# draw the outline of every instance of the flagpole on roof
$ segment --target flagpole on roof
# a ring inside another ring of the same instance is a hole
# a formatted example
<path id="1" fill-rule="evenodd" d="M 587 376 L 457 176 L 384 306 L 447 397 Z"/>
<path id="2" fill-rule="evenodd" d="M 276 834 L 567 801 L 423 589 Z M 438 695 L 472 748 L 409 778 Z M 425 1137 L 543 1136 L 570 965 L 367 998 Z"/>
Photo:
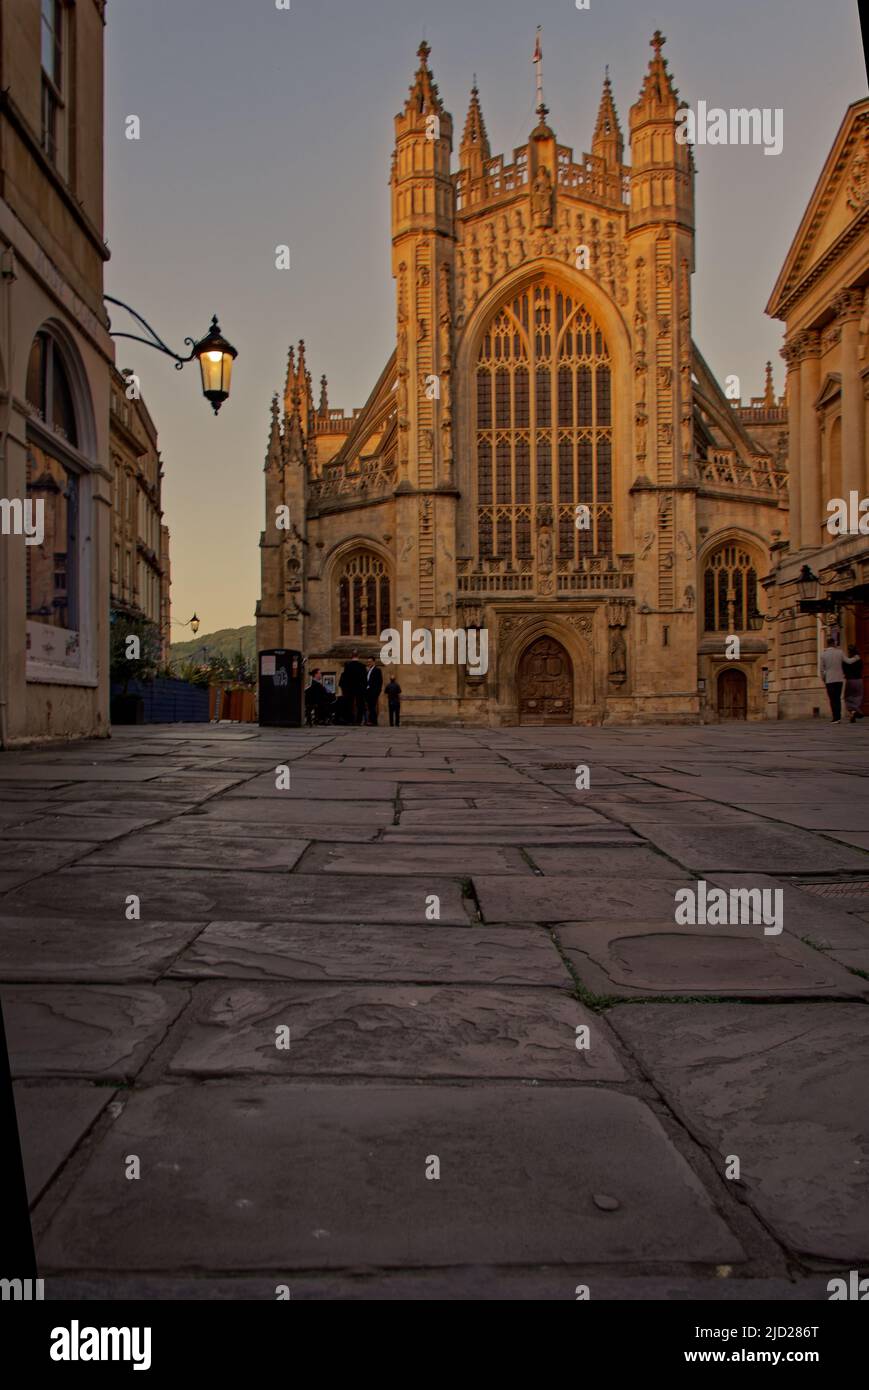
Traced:
<path id="1" fill-rule="evenodd" d="M 537 113 L 542 122 L 545 112 L 543 93 L 543 61 L 541 37 L 542 26 L 537 26 L 535 47 L 533 59 L 536 69 Z"/>

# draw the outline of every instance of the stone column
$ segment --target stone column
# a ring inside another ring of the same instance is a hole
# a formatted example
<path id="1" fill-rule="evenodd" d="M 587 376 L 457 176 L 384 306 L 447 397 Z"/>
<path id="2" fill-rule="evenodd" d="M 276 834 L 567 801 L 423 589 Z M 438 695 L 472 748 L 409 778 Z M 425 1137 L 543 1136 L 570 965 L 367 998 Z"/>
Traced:
<path id="1" fill-rule="evenodd" d="M 787 365 L 786 395 L 789 425 L 788 481 L 789 491 L 789 538 L 791 551 L 800 550 L 802 542 L 801 519 L 802 514 L 801 499 L 800 438 L 799 422 L 800 418 L 800 384 L 799 353 L 794 343 L 788 343 L 782 350 L 781 354 Z"/>
<path id="2" fill-rule="evenodd" d="M 809 330 L 800 334 L 797 341 L 800 357 L 800 410 L 799 425 L 800 437 L 801 513 L 801 547 L 815 549 L 821 545 L 822 537 L 821 529 L 826 513 L 822 506 L 821 487 L 820 430 L 815 403 L 819 389 L 820 361 L 820 336 L 816 330 Z"/>
<path id="3" fill-rule="evenodd" d="M 861 493 L 863 485 L 865 444 L 864 439 L 865 404 L 858 352 L 859 344 L 859 324 L 862 312 L 863 293 L 858 290 L 847 290 L 834 303 L 841 327 L 840 355 L 842 398 L 842 486 L 846 503 L 851 490 Z"/>

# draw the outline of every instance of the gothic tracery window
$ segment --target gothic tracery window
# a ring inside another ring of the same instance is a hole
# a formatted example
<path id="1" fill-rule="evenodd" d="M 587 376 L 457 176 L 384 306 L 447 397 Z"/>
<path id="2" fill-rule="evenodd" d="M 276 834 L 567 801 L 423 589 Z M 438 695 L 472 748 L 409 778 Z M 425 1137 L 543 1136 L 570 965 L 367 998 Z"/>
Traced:
<path id="1" fill-rule="evenodd" d="M 748 631 L 748 616 L 758 612 L 758 579 L 755 560 L 743 546 L 731 541 L 720 546 L 707 558 L 704 568 L 704 627 L 707 632 L 719 631 L 736 633 Z"/>
<path id="2" fill-rule="evenodd" d="M 569 566 L 592 556 L 613 555 L 612 398 L 610 354 L 602 332 L 583 303 L 543 277 L 521 291 L 492 317 L 483 335 L 476 367 L 476 410 L 477 540 L 480 559 L 495 556 L 513 562 L 532 561 L 539 528 L 549 528 L 557 561 Z M 588 507 L 590 527 L 577 527 L 577 504 Z"/>
<path id="3" fill-rule="evenodd" d="M 346 558 L 339 570 L 338 587 L 339 635 L 355 637 L 379 637 L 381 631 L 390 626 L 390 579 L 385 561 L 371 551 L 359 550 Z"/>

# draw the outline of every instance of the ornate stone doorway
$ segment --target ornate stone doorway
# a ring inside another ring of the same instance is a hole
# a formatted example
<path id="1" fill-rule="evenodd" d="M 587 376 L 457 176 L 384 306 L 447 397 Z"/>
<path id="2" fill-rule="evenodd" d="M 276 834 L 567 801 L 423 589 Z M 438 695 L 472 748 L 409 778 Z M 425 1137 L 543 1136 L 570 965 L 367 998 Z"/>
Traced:
<path id="1" fill-rule="evenodd" d="M 718 679 L 718 711 L 720 719 L 747 719 L 747 680 L 744 672 L 732 668 L 721 673 Z"/>
<path id="2" fill-rule="evenodd" d="M 519 717 L 520 723 L 547 724 L 570 724 L 573 719 L 573 666 L 567 651 L 558 641 L 550 637 L 540 637 L 526 648 L 519 661 L 517 678 Z"/>

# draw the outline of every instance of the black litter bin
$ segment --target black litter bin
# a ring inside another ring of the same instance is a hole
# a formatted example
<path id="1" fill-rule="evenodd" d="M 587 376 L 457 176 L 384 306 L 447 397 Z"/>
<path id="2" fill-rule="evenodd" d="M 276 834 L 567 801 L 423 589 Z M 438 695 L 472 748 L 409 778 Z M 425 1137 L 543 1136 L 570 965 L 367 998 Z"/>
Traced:
<path id="1" fill-rule="evenodd" d="M 301 727 L 303 716 L 304 659 L 302 652 L 286 649 L 275 649 L 258 652 L 259 726 L 264 727 Z"/>

